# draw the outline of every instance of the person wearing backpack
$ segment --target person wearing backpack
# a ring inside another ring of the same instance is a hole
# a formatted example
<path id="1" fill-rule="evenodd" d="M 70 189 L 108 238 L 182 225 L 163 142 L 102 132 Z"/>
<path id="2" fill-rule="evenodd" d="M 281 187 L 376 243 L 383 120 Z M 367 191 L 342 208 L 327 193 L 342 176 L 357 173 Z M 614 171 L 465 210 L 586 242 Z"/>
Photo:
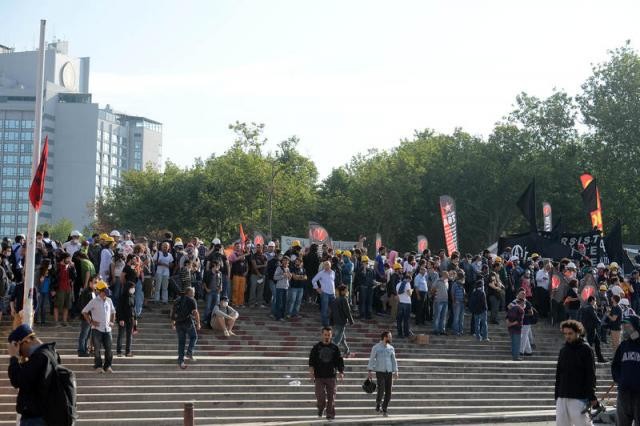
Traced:
<path id="1" fill-rule="evenodd" d="M 28 325 L 22 324 L 10 333 L 8 337 L 9 344 L 8 353 L 10 358 L 9 362 L 8 373 L 11 385 L 18 390 L 16 410 L 20 415 L 20 425 L 45 425 L 68 426 L 73 425 L 76 418 L 76 385 L 74 372 L 60 365 L 60 358 L 55 349 L 55 343 L 43 343 Z"/>
<path id="2" fill-rule="evenodd" d="M 171 313 L 172 323 L 172 328 L 177 332 L 178 338 L 178 365 L 180 369 L 186 369 L 185 361 L 185 347 L 187 334 L 189 338 L 189 342 L 186 354 L 186 359 L 194 361 L 193 353 L 197 339 L 197 332 L 201 327 L 200 318 L 196 301 L 194 297 L 195 291 L 193 287 L 187 287 L 183 295 L 176 300 Z"/>

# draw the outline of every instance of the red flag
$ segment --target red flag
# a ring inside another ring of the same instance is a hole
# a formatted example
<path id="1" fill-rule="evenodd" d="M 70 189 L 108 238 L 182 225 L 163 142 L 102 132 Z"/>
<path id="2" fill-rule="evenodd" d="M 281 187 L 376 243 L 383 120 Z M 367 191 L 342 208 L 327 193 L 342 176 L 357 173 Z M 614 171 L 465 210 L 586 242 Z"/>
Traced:
<path id="1" fill-rule="evenodd" d="M 39 163 L 29 191 L 29 196 L 31 203 L 36 211 L 39 211 L 42 205 L 43 199 L 47 167 L 48 151 L 48 136 L 46 136 Z"/>
<path id="2" fill-rule="evenodd" d="M 375 243 L 376 253 L 382 246 L 382 241 L 381 234 L 379 233 L 376 234 L 376 239 Z"/>
<path id="3" fill-rule="evenodd" d="M 244 251 L 246 238 L 242 225 L 242 224 L 239 225 L 239 230 L 241 243 L 241 247 Z"/>
<path id="4" fill-rule="evenodd" d="M 440 196 L 440 207 L 444 230 L 445 241 L 446 243 L 449 256 L 451 256 L 452 252 L 457 251 L 458 245 L 456 211 L 455 202 L 451 197 L 447 195 Z"/>
<path id="5" fill-rule="evenodd" d="M 593 227 L 596 228 L 602 232 L 603 231 L 602 212 L 602 208 L 599 190 L 596 185 L 596 210 L 590 212 L 590 215 Z M 594 180 L 593 176 L 587 173 L 585 173 L 580 176 L 580 179 L 583 190 Z"/>

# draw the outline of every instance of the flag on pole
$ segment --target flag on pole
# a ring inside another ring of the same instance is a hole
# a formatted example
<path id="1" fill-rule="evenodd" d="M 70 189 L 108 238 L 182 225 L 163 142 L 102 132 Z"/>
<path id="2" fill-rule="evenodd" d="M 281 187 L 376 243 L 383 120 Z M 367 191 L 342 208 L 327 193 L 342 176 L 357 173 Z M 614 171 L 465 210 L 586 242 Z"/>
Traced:
<path id="1" fill-rule="evenodd" d="M 553 227 L 552 224 L 552 208 L 550 204 L 550 203 L 546 202 L 543 202 L 543 217 L 544 231 L 547 232 L 551 232 Z"/>
<path id="2" fill-rule="evenodd" d="M 418 235 L 417 238 L 417 247 L 418 253 L 421 253 L 428 248 L 428 241 L 425 235 Z"/>
<path id="3" fill-rule="evenodd" d="M 48 148 L 48 136 L 46 136 L 39 163 L 29 191 L 29 198 L 33 207 L 37 212 L 42 207 L 46 175 L 47 170 Z"/>
<path id="4" fill-rule="evenodd" d="M 447 247 L 448 255 L 451 256 L 452 252 L 457 251 L 458 246 L 457 223 L 455 201 L 448 195 L 444 195 L 440 197 L 440 208 L 444 230 L 445 242 Z"/>
<path id="5" fill-rule="evenodd" d="M 376 233 L 376 238 L 375 242 L 376 254 L 380 248 L 381 246 L 382 248 L 382 240 L 381 235 L 380 233 Z"/>
<path id="6" fill-rule="evenodd" d="M 239 227 L 240 240 L 242 250 L 246 249 L 245 248 L 245 244 L 246 238 L 243 228 L 242 224 L 240 224 Z"/>
<path id="7" fill-rule="evenodd" d="M 589 214 L 594 211 L 598 210 L 597 195 L 597 190 L 596 179 L 594 178 L 584 189 L 581 194 L 585 210 Z"/>
<path id="8" fill-rule="evenodd" d="M 597 207 L 594 211 L 590 211 L 590 215 L 593 227 L 603 232 L 602 211 L 601 199 L 600 197 L 599 190 L 596 185 L 596 201 Z M 585 173 L 580 176 L 580 179 L 583 190 L 585 190 L 588 186 L 594 179 L 592 175 L 587 173 Z"/>
<path id="9" fill-rule="evenodd" d="M 518 206 L 522 213 L 529 223 L 531 232 L 537 232 L 536 213 L 535 190 L 535 178 L 528 186 L 524 193 L 520 197 L 517 202 L 517 206 Z"/>

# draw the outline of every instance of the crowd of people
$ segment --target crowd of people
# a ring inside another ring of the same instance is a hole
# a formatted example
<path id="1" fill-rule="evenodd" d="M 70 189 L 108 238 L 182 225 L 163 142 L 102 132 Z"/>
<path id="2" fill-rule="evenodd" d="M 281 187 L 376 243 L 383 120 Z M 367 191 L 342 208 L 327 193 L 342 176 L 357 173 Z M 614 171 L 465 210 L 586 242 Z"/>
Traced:
<path id="1" fill-rule="evenodd" d="M 513 255 L 508 247 L 499 255 L 484 251 L 476 255 L 454 252 L 447 256 L 445 250 L 401 253 L 380 246 L 371 260 L 365 247 L 354 247 L 350 250 L 333 250 L 330 246 L 314 244 L 304 248 L 298 240 L 282 251 L 277 240 L 263 245 L 238 240 L 227 249 L 217 237 L 208 245 L 197 237 L 185 242 L 169 233 L 160 241 L 132 237 L 132 232 L 115 230 L 108 234 L 95 234 L 85 240 L 78 231 L 73 231 L 65 243 L 55 242 L 44 232 L 36 238 L 34 320 L 38 326 L 50 325 L 52 313 L 54 327 L 68 327 L 69 317 L 81 317 L 77 355 L 84 358 L 93 352 L 96 371 L 112 373 L 112 326 L 118 329 L 116 356 L 133 356 L 133 336 L 149 304 L 171 304 L 171 320 L 178 337 L 178 367 L 187 368 L 185 361 L 193 360 L 198 331 L 202 327 L 211 328 L 225 336 L 233 336 L 240 309 L 247 307 L 267 309 L 274 321 L 287 321 L 299 315 L 302 303 L 319 304 L 320 322 L 341 357 L 350 356 L 346 330 L 357 319 L 368 322 L 375 315 L 395 321 L 398 339 L 411 339 L 415 329 L 431 323 L 432 334 L 461 336 L 467 334 L 480 341 L 490 341 L 490 327 L 500 325 L 502 319 L 511 339 L 511 357 L 515 362 L 532 355 L 536 346 L 533 327 L 541 318 L 559 324 L 565 320 L 578 320 L 587 344 L 594 348 L 598 362 L 605 362 L 600 345 L 610 340 L 614 354 L 620 344 L 625 322 L 640 308 L 640 278 L 637 270 L 625 276 L 616 263 L 593 265 L 587 257 L 556 261 L 533 254 L 524 259 Z M 8 310 L 16 328 L 23 320 L 24 272 L 26 268 L 24 236 L 17 236 L 14 241 L 3 239 L 0 263 L 0 311 Z M 386 412 L 388 401 L 383 396 L 392 380 L 385 375 L 377 378 L 383 389 L 378 396 L 378 409 Z M 315 372 L 316 384 L 324 386 L 317 397 L 335 392 Z M 581 290 L 592 284 L 598 291 L 585 295 Z M 330 404 L 321 408 L 331 418 Z M 465 315 L 470 316 L 469 329 L 465 330 Z M 202 300 L 203 316 L 199 312 L 197 300 Z"/>

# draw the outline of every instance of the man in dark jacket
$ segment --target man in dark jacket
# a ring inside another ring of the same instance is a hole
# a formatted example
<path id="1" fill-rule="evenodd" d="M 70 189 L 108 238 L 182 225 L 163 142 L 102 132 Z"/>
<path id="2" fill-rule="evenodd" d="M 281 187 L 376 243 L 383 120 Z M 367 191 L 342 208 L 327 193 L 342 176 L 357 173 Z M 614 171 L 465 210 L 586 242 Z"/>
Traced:
<path id="1" fill-rule="evenodd" d="M 596 311 L 596 300 L 594 296 L 589 296 L 587 300 L 587 304 L 580 309 L 579 313 L 579 317 L 585 329 L 587 342 L 594 348 L 597 358 L 597 362 L 602 363 L 606 362 L 602 354 L 599 335 L 598 331 L 601 325 L 601 321 Z"/>
<path id="2" fill-rule="evenodd" d="M 125 353 L 127 357 L 133 356 L 132 351 L 132 338 L 134 329 L 137 325 L 137 318 L 135 312 L 135 282 L 128 281 L 127 284 L 127 289 L 120 298 L 116 311 L 116 320 L 118 324 L 117 349 L 116 352 L 117 356 L 122 356 L 122 337 L 125 336 Z"/>
<path id="3" fill-rule="evenodd" d="M 354 323 L 350 307 L 348 301 L 348 289 L 346 285 L 343 284 L 337 287 L 337 298 L 332 302 L 331 311 L 331 323 L 335 331 L 333 341 L 340 349 L 342 345 L 344 357 L 348 357 L 350 353 L 349 347 L 346 340 L 346 336 L 345 332 L 347 323 L 352 326 Z"/>
<path id="4" fill-rule="evenodd" d="M 636 425 L 640 424 L 640 317 L 632 315 L 623 320 L 623 340 L 616 350 L 612 364 L 612 377 L 618 386 L 617 403 L 617 424 L 621 426 L 631 426 L 634 421 Z"/>
<path id="5" fill-rule="evenodd" d="M 322 332 L 322 340 L 312 347 L 309 358 L 309 370 L 310 378 L 315 384 L 315 393 L 317 401 L 318 417 L 322 417 L 323 413 L 326 407 L 326 416 L 328 420 L 335 419 L 336 377 L 336 370 L 342 382 L 344 379 L 344 362 L 339 349 L 336 345 L 331 342 L 332 334 L 332 329 L 329 327 L 323 327 Z"/>
<path id="6" fill-rule="evenodd" d="M 21 425 L 34 424 L 45 424 L 44 417 L 46 408 L 43 396 L 47 394 L 47 389 L 42 389 L 47 374 L 51 374 L 52 370 L 48 368 L 49 362 L 49 356 L 53 356 L 60 363 L 60 359 L 55 350 L 55 343 L 44 344 L 41 340 L 36 337 L 32 329 L 24 323 L 11 332 L 8 338 L 9 343 L 8 352 L 10 358 L 8 370 L 9 379 L 13 387 L 18 389 L 16 409 L 21 415 Z"/>
<path id="7" fill-rule="evenodd" d="M 592 349 L 582 338 L 584 334 L 584 328 L 580 322 L 573 320 L 566 320 L 561 323 L 561 327 L 565 340 L 565 344 L 560 351 L 556 371 L 555 395 L 556 403 L 556 424 L 561 425 L 579 425 L 592 424 L 585 409 L 588 404 L 596 406 L 598 402 L 595 395 L 596 387 L 595 361 Z"/>

